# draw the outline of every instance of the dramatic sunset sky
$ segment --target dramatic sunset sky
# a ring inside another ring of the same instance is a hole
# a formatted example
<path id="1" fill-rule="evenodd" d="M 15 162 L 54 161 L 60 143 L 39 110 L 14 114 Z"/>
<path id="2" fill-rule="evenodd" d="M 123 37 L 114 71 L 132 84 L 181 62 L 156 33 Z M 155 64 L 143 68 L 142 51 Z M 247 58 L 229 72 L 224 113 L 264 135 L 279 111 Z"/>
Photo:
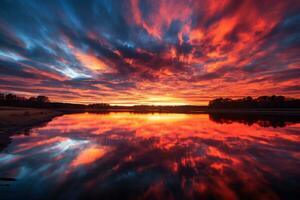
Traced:
<path id="1" fill-rule="evenodd" d="M 1 0 L 0 4 L 0 92 L 12 92 L 21 96 L 46 95 L 53 101 L 73 102 L 80 103 L 105 102 L 113 104 L 206 104 L 208 100 L 217 97 L 236 97 L 267 95 L 283 95 L 300 98 L 300 0 L 138 0 L 100 0 L 96 1 L 78 0 Z"/>

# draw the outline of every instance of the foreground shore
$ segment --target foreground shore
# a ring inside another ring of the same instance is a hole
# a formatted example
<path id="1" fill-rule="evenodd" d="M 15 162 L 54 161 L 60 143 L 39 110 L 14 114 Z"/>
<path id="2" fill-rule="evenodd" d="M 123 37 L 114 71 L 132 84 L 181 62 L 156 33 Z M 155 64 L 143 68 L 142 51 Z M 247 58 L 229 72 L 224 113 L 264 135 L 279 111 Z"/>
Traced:
<path id="1" fill-rule="evenodd" d="M 26 129 L 26 127 L 30 127 L 44 122 L 47 122 L 52 119 L 52 118 L 63 114 L 63 113 L 58 111 L 45 109 L 27 108 L 5 107 L 1 107 L 0 110 L 0 131 L 5 131 L 9 132 L 12 131 L 16 131 L 24 129 Z"/>
<path id="2" fill-rule="evenodd" d="M 18 133 L 25 133 L 31 129 L 31 128 L 40 126 L 50 121 L 55 117 L 64 114 L 61 112 L 52 110 L 44 109 L 28 108 L 6 107 L 0 107 L 0 151 L 6 147 L 11 141 L 11 135 Z"/>

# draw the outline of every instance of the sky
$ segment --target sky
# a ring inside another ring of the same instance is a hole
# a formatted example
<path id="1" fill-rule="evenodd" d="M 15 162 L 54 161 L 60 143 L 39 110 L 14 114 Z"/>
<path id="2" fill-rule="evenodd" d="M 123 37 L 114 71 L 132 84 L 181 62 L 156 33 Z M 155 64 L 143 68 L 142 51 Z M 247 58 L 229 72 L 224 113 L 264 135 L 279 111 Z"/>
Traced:
<path id="1" fill-rule="evenodd" d="M 84 0 L 0 0 L 0 92 L 11 92 L 23 96 L 46 95 L 53 101 L 80 103 L 106 103 L 122 105 L 143 104 L 164 105 L 168 104 L 177 105 L 187 104 L 204 105 L 210 100 L 217 97 L 241 98 L 245 96 L 282 95 L 300 98 L 300 0 L 183 0 Z"/>

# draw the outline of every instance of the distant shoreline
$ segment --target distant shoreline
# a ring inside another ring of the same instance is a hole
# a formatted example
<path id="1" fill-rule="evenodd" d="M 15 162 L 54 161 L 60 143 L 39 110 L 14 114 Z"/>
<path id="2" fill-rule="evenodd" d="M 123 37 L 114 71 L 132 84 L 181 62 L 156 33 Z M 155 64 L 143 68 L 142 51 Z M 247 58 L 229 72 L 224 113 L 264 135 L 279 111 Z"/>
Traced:
<path id="1" fill-rule="evenodd" d="M 113 106 L 106 108 L 95 108 L 97 109 L 89 108 L 38 108 L 16 107 L 6 107 L 0 106 L 0 114 L 4 111 L 9 111 L 7 110 L 18 112 L 34 110 L 40 110 L 45 112 L 48 111 L 51 113 L 63 114 L 76 113 L 88 112 L 95 113 L 120 112 L 146 113 L 179 113 L 196 114 L 201 113 L 205 114 L 214 113 L 228 113 L 237 114 L 235 113 L 244 114 L 285 114 L 300 115 L 300 108 L 241 108 L 237 109 L 237 108 L 232 109 L 218 108 L 210 108 L 206 106 L 197 107 L 189 106 L 183 108 L 175 106 L 174 107 L 170 106 L 165 106 L 167 107 L 162 106 L 154 107 L 149 106 L 149 107 L 140 108 L 125 106 L 124 107 L 120 106 Z"/>
<path id="2" fill-rule="evenodd" d="M 265 109 L 209 109 L 208 108 L 207 113 L 228 113 L 237 114 L 235 113 L 244 114 L 266 114 L 275 115 L 279 114 L 290 115 L 299 115 L 300 117 L 300 109 L 290 109 L 292 108 L 286 109 L 287 108 L 282 109 L 274 108 L 267 108 Z"/>
<path id="3" fill-rule="evenodd" d="M 64 113 L 88 112 L 94 113 L 119 112 L 145 113 L 177 113 L 196 114 L 200 114 L 221 113 L 243 114 L 274 114 L 295 115 L 299 115 L 300 117 L 300 109 L 274 109 L 270 108 L 262 109 L 214 109 L 210 108 L 194 109 L 196 110 L 190 109 L 189 110 L 177 109 L 175 106 L 174 109 L 166 109 L 162 108 L 156 109 L 149 108 L 151 109 L 146 109 L 124 108 L 118 108 L 96 109 L 55 109 L 57 110 Z"/>
<path id="4" fill-rule="evenodd" d="M 300 114 L 300 99 L 286 97 L 273 95 L 271 96 L 261 96 L 256 98 L 250 97 L 250 96 L 238 99 L 222 98 L 217 98 L 210 101 L 207 106 L 193 105 L 170 105 L 146 105 L 134 105 L 130 106 L 122 105 L 111 105 L 107 103 L 79 104 L 73 103 L 51 102 L 47 96 L 39 96 L 27 98 L 8 93 L 10 94 L 0 94 L 0 109 L 5 106 L 8 107 L 22 107 L 44 109 L 66 113 L 91 112 L 125 112 L 148 113 L 187 113 L 191 114 L 196 113 L 224 113 L 267 114 L 286 114 L 296 115 Z"/>

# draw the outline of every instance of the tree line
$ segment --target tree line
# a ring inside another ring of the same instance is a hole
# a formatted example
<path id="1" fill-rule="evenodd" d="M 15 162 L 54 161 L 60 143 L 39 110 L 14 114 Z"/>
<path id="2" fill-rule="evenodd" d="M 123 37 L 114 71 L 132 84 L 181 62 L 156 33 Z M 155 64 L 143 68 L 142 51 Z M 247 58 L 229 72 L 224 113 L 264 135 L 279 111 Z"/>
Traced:
<path id="1" fill-rule="evenodd" d="M 127 106 L 111 106 L 106 103 L 96 103 L 87 105 L 81 104 L 68 103 L 54 102 L 50 102 L 49 97 L 40 95 L 28 98 L 9 93 L 10 94 L 6 94 L 0 93 L 0 106 L 30 107 L 49 108 L 72 109 L 95 109 L 93 110 L 110 108 L 119 109 L 130 109 L 136 111 L 171 112 L 186 112 L 184 111 L 190 112 L 198 110 L 205 110 L 207 107 L 203 106 L 184 105 L 182 106 L 160 106 L 138 105 L 129 107 Z M 248 97 L 243 98 L 239 99 L 223 98 L 218 98 L 210 101 L 208 107 L 208 108 L 217 109 L 221 109 L 260 108 L 300 108 L 300 99 L 291 98 L 287 98 L 283 96 L 261 96 L 256 98 Z"/>
<path id="2" fill-rule="evenodd" d="M 227 108 L 231 109 L 240 108 L 300 108 L 300 99 L 291 98 L 287 98 L 283 96 L 278 96 L 272 95 L 274 96 L 261 96 L 256 98 L 248 97 L 243 98 L 239 99 L 223 98 L 218 98 L 210 101 L 209 104 L 209 108 Z"/>
<path id="3" fill-rule="evenodd" d="M 271 115 L 260 113 L 249 114 L 245 113 L 233 113 L 235 114 L 229 113 L 209 113 L 209 119 L 217 123 L 224 124 L 230 124 L 236 122 L 244 124 L 251 126 L 254 124 L 256 124 L 262 127 L 284 127 L 288 125 L 299 123 L 300 123 L 300 119 L 298 115 Z"/>
<path id="4" fill-rule="evenodd" d="M 50 102 L 49 98 L 47 96 L 43 96 L 41 95 L 27 98 L 25 97 L 16 95 L 11 93 L 7 94 L 0 93 L 0 106 L 6 106 L 23 107 L 44 108 L 57 108 L 66 109 L 64 108 L 73 109 L 101 109 L 108 108 L 110 105 L 106 103 L 96 103 L 87 105 L 81 104 L 68 103 L 56 102 Z"/>

